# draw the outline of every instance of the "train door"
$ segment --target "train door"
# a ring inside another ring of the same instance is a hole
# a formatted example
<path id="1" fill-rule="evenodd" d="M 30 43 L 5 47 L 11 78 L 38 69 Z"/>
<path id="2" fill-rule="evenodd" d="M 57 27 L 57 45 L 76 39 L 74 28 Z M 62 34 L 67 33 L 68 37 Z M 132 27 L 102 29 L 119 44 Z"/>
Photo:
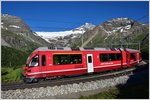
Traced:
<path id="1" fill-rule="evenodd" d="M 44 53 L 40 53 L 40 60 L 41 64 L 40 62 L 41 66 L 40 64 L 41 69 L 40 67 L 43 78 L 44 77 L 48 76 L 46 74 L 47 68 L 46 64 L 47 65 L 46 59 L 46 55 Z"/>
<path id="2" fill-rule="evenodd" d="M 94 72 L 93 71 L 93 55 L 91 54 L 87 54 L 87 69 L 88 73 Z"/>

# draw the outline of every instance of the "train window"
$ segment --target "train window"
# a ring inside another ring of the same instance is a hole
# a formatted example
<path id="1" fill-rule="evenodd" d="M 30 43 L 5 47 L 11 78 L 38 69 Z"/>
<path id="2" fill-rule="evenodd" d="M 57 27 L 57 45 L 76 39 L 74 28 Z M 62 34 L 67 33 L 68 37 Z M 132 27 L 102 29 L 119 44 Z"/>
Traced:
<path id="1" fill-rule="evenodd" d="M 100 61 L 103 62 L 108 61 L 108 54 L 100 54 Z"/>
<path id="2" fill-rule="evenodd" d="M 116 54 L 109 54 L 109 56 L 108 60 L 111 61 L 118 60 L 116 58 Z"/>
<path id="3" fill-rule="evenodd" d="M 116 54 L 116 60 L 121 60 L 122 58 L 122 57 L 121 53 L 117 53 L 119 54 Z"/>
<path id="4" fill-rule="evenodd" d="M 103 62 L 110 61 L 121 60 L 122 56 L 121 53 L 113 53 L 109 54 L 100 54 L 100 61 Z"/>
<path id="5" fill-rule="evenodd" d="M 134 53 L 131 53 L 130 56 L 130 58 L 134 60 L 135 62 L 136 60 L 136 58 Z"/>
<path id="6" fill-rule="evenodd" d="M 53 61 L 54 65 L 58 65 L 69 64 L 81 64 L 82 62 L 82 55 L 80 54 L 66 54 L 62 55 L 54 55 L 53 58 L 54 63 Z"/>
<path id="7" fill-rule="evenodd" d="M 42 55 L 42 66 L 46 66 L 46 56 L 44 55 Z"/>
<path id="8" fill-rule="evenodd" d="M 88 63 L 91 63 L 92 61 L 92 57 L 90 56 L 88 56 Z"/>
<path id="9" fill-rule="evenodd" d="M 35 55 L 32 59 L 29 65 L 29 67 L 38 66 L 39 64 L 39 56 L 37 55 Z"/>
<path id="10" fill-rule="evenodd" d="M 82 62 L 82 55 L 80 54 L 72 54 L 71 53 L 70 57 L 69 61 L 70 59 L 70 64 L 81 64 Z"/>

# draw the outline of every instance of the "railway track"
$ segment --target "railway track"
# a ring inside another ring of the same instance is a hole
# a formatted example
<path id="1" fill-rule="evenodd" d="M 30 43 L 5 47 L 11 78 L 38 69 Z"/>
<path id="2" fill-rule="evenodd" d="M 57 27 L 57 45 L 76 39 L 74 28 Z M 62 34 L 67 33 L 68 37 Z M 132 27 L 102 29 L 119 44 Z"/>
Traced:
<path id="1" fill-rule="evenodd" d="M 56 86 L 62 85 L 75 83 L 84 82 L 97 80 L 101 80 L 117 77 L 125 75 L 131 75 L 137 72 L 148 69 L 148 63 L 146 64 L 141 64 L 137 66 L 129 68 L 116 70 L 110 71 L 100 72 L 91 74 L 87 74 L 74 76 L 67 77 L 59 79 L 49 80 L 41 81 L 38 83 L 33 83 L 29 84 L 23 83 L 5 84 L 2 84 L 1 87 L 2 91 L 13 90 L 18 89 L 33 88 L 45 87 L 50 86 L 54 86 L 58 85 Z"/>

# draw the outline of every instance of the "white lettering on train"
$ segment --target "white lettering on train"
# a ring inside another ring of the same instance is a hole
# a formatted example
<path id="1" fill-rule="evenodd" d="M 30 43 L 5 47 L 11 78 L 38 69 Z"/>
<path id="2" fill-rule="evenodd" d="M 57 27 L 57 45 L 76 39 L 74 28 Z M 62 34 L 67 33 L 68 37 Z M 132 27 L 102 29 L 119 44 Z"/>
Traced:
<path id="1" fill-rule="evenodd" d="M 106 65 L 115 64 L 112 62 L 105 62 L 103 63 L 99 64 L 101 65 Z"/>

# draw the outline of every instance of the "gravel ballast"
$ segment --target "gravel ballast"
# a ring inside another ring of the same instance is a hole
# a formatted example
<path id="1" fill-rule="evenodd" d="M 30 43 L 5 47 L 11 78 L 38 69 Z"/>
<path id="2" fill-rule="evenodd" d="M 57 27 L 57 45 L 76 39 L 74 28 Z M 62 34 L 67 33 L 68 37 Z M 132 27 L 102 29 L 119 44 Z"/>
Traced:
<path id="1" fill-rule="evenodd" d="M 11 90 L 5 91 L 1 91 L 1 97 L 4 99 L 25 99 L 40 98 L 49 97 L 59 95 L 64 95 L 72 93 L 76 93 L 78 92 L 94 90 L 107 88 L 109 87 L 113 87 L 120 84 L 125 84 L 129 78 L 128 76 L 119 76 L 121 77 L 111 78 L 112 79 L 99 80 L 88 82 L 84 82 L 86 83 L 81 82 L 77 84 L 78 83 L 64 85 L 49 87 L 51 86 L 37 88 L 23 89 Z"/>
<path id="2" fill-rule="evenodd" d="M 75 95 L 81 93 L 79 92 L 99 90 L 103 90 L 120 85 L 126 84 L 129 83 L 134 83 L 139 82 L 145 79 L 149 74 L 148 75 L 148 70 L 144 70 L 144 71 L 139 72 L 135 74 L 126 75 L 118 77 L 110 78 L 111 79 L 99 80 L 91 81 L 83 83 L 84 82 L 70 84 L 57 86 L 50 86 L 37 88 L 33 88 L 27 89 L 29 88 L 23 89 L 11 90 L 5 91 L 1 91 L 1 98 L 6 99 L 28 99 L 45 98 L 49 98 L 56 97 L 56 98 L 60 96 L 61 98 L 63 95 L 67 95 L 69 96 L 70 94 Z"/>

